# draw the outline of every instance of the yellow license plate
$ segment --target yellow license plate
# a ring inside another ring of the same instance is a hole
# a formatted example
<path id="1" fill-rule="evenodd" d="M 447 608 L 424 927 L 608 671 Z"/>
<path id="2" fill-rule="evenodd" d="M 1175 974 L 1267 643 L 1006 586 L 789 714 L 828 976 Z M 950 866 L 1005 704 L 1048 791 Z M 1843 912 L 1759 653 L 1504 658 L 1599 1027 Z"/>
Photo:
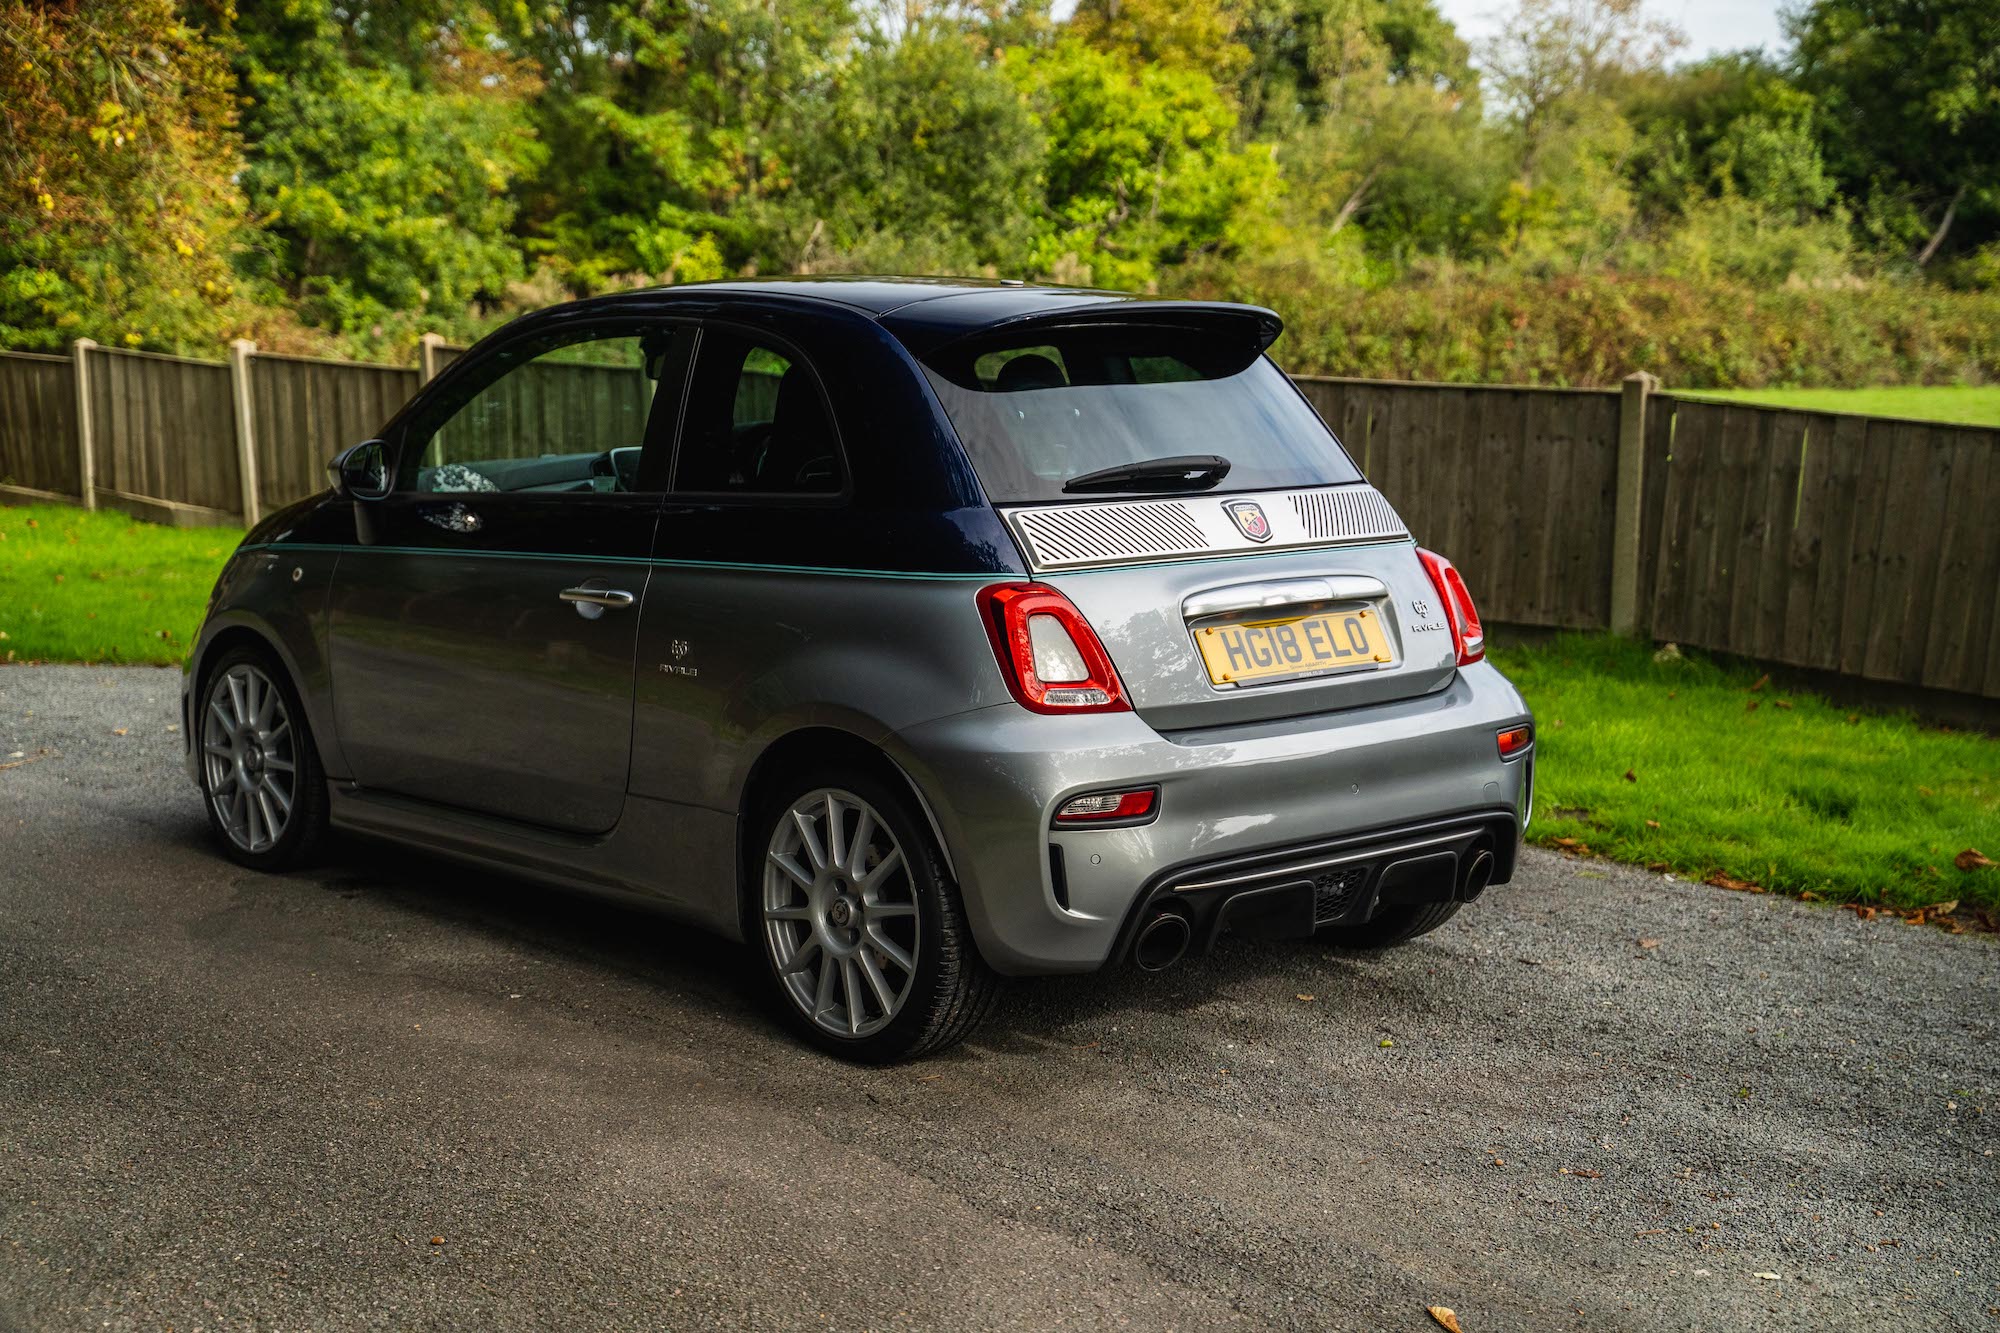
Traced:
<path id="1" fill-rule="evenodd" d="M 1363 609 L 1276 620 L 1199 627 L 1194 637 L 1212 681 L 1219 685 L 1238 685 L 1393 664 L 1396 660 L 1380 618 L 1372 611 Z"/>

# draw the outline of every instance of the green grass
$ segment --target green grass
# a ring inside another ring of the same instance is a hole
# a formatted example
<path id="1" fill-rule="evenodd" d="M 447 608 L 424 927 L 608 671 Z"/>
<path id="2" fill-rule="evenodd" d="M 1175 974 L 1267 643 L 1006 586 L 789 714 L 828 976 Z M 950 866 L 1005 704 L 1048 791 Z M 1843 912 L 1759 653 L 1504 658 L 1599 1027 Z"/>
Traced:
<path id="1" fill-rule="evenodd" d="M 1891 416 L 1995 427 L 2000 427 L 2000 386 L 1959 387 L 1893 386 L 1855 389 L 1761 389 L 1676 391 L 1684 396 L 1715 397 L 1761 405 Z"/>
<path id="2" fill-rule="evenodd" d="M 1530 839 L 1549 846 L 1569 842 L 1617 860 L 1665 868 L 1694 879 L 1720 875 L 1774 891 L 1909 908 L 1957 898 L 1967 905 L 2000 909 L 2000 869 L 1960 871 L 1953 858 L 1968 847 L 2000 860 L 2000 739 L 1924 727 L 1905 717 L 1858 712 L 1758 683 L 1755 670 L 1721 666 L 1696 656 L 1659 663 L 1650 647 L 1599 636 L 1564 636 L 1540 646 L 1495 651 L 1494 658 L 1525 692 L 1538 717 L 1537 804 Z M 140 523 L 118 514 L 45 506 L 0 509 L 0 657 L 10 661 L 179 663 L 196 631 L 213 581 L 241 533 L 222 529 L 178 530 Z"/>
<path id="3" fill-rule="evenodd" d="M 10 662 L 63 661 L 177 664 L 183 660 L 197 630 L 210 592 L 226 558 L 243 536 L 239 529 L 175 529 L 139 522 L 119 513 L 58 506 L 0 507 L 0 659 Z"/>
<path id="4" fill-rule="evenodd" d="M 1721 666 L 1694 655 L 1661 663 L 1650 647 L 1609 637 L 1570 635 L 1540 646 L 1497 651 L 1493 658 L 1518 684 L 1537 714 L 1539 758 L 1532 842 L 1563 847 L 1565 839 L 1610 858 L 1704 879 L 1716 874 L 1778 892 L 1909 909 L 1955 899 L 1970 907 L 2000 908 L 2000 868 L 1959 870 L 1953 858 L 1970 847 L 2000 861 L 2000 739 L 1926 727 L 1908 718 L 1847 710 L 1815 696 L 1783 693 L 1754 670 Z"/>

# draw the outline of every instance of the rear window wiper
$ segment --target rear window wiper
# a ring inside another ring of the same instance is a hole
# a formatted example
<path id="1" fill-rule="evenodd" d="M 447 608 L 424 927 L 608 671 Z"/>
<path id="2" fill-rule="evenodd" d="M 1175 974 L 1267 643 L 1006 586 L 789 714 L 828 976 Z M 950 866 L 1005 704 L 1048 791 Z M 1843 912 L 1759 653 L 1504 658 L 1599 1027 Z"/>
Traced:
<path id="1" fill-rule="evenodd" d="M 1161 492 L 1208 489 L 1219 483 L 1232 468 L 1229 459 L 1214 455 L 1172 457 L 1121 464 L 1082 474 L 1066 481 L 1061 488 L 1065 492 L 1110 491 L 1156 491 Z"/>

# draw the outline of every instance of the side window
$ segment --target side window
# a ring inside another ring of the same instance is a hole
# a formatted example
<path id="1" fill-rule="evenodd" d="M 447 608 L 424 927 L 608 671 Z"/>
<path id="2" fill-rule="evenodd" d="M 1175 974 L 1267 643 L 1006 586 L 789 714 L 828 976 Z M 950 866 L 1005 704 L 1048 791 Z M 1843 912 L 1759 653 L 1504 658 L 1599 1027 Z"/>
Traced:
<path id="1" fill-rule="evenodd" d="M 495 375 L 449 412 L 420 445 L 405 451 L 404 487 L 427 493 L 503 492 L 604 493 L 635 491 L 656 388 L 668 362 L 671 329 L 654 333 L 578 334 L 499 351 Z"/>
<path id="2" fill-rule="evenodd" d="M 734 330 L 710 327 L 703 330 L 690 383 L 678 450 L 674 488 L 681 491 L 759 494 L 831 494 L 840 491 L 844 478 L 838 440 L 815 374 L 790 349 Z"/>

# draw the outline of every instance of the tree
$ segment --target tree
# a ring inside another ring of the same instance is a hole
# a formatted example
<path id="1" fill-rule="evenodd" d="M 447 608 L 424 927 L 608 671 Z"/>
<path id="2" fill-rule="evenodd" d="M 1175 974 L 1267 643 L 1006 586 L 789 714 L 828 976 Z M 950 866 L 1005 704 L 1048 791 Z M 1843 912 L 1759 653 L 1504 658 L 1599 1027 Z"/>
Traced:
<path id="1" fill-rule="evenodd" d="M 1070 36 L 1045 51 L 1008 51 L 1005 67 L 1028 96 L 1048 135 L 1045 229 L 1035 249 L 1038 270 L 1110 286 L 1142 286 L 1154 280 L 1162 264 L 1241 246 L 1267 220 L 1279 180 L 1270 152 L 1235 148 L 1236 113 L 1214 81 L 1200 71 L 1139 64 L 1125 54 L 1096 49 Z"/>
<path id="2" fill-rule="evenodd" d="M 249 107 L 244 120 L 248 149 L 241 183 L 265 237 L 249 267 L 297 302 L 307 319 L 342 332 L 363 333 L 391 316 L 458 315 L 476 301 L 494 298 L 523 273 L 510 191 L 543 160 L 524 109 L 541 85 L 532 66 L 493 49 L 476 9 L 441 25 L 411 26 L 412 12 L 385 7 L 405 25 L 360 24 L 325 0 L 251 0 L 243 6 L 240 76 Z M 373 63 L 370 45 L 424 64 Z"/>
<path id="3" fill-rule="evenodd" d="M 109 343 L 172 349 L 213 346 L 242 314 L 230 261 L 245 232 L 241 202 L 231 179 L 239 161 L 225 53 L 180 18 L 171 0 L 85 0 L 57 6 L 15 0 L 0 5 L 0 291 L 0 345 L 53 348 L 85 334 Z"/>
<path id="4" fill-rule="evenodd" d="M 1916 247 L 1915 262 L 1921 268 L 1938 254 L 1961 219 L 1976 220 L 1972 243 L 2000 228 L 2000 7 L 1991 0 L 1815 0 L 1786 20 L 1801 86 L 1818 100 L 1824 147 L 1832 171 L 1850 195 L 1866 199 L 1868 215 L 1881 242 Z"/>
<path id="5" fill-rule="evenodd" d="M 895 36 L 872 30 L 836 73 L 830 113 L 797 149 L 790 236 L 799 235 L 796 266 L 972 272 L 986 266 L 1019 274 L 1026 266 L 1040 211 L 1045 140 L 1025 95 L 1000 68 L 979 32 L 954 23 L 923 20 Z"/>

